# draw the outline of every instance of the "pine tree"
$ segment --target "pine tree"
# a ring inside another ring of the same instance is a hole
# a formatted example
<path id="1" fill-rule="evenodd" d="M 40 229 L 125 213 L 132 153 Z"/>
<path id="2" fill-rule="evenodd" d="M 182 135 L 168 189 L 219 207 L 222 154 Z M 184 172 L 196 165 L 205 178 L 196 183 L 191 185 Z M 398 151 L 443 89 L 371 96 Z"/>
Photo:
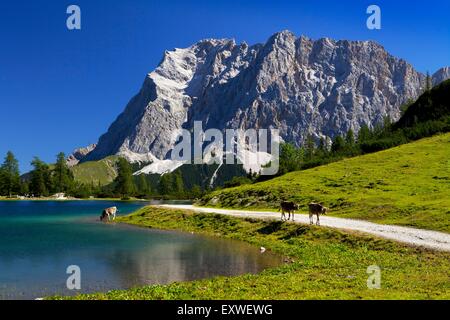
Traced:
<path id="1" fill-rule="evenodd" d="M 21 187 L 20 192 L 23 195 L 28 195 L 29 193 L 29 183 L 25 181 L 23 181 L 20 186 Z"/>
<path id="2" fill-rule="evenodd" d="M 353 154 L 353 153 L 355 150 L 355 138 L 354 133 L 352 129 L 349 129 L 346 135 L 345 140 L 345 147 L 348 153 Z"/>
<path id="3" fill-rule="evenodd" d="M 306 161 L 310 161 L 313 159 L 315 151 L 315 142 L 313 137 L 312 134 L 309 134 L 305 142 L 305 157 Z"/>
<path id="4" fill-rule="evenodd" d="M 363 124 L 360 129 L 359 134 L 358 132 L 358 137 L 357 141 L 359 145 L 361 145 L 369 141 L 371 137 L 371 132 L 369 128 L 366 124 Z"/>
<path id="5" fill-rule="evenodd" d="M 151 189 L 149 185 L 147 180 L 147 176 L 144 174 L 142 174 L 138 176 L 137 181 L 137 185 L 138 193 L 142 196 L 149 196 L 151 193 Z"/>
<path id="6" fill-rule="evenodd" d="M 167 173 L 160 177 L 160 179 L 158 187 L 160 195 L 165 196 L 172 194 L 172 178 L 171 174 L 167 174 Z"/>
<path id="7" fill-rule="evenodd" d="M 345 142 L 343 138 L 339 135 L 335 137 L 332 143 L 332 145 L 331 149 L 333 153 L 339 153 L 343 151 L 345 146 Z"/>
<path id="8" fill-rule="evenodd" d="M 53 172 L 54 187 L 56 192 L 59 193 L 64 192 L 68 192 L 72 187 L 74 180 L 73 174 L 67 165 L 65 154 L 62 152 L 57 155 L 57 160 Z"/>
<path id="9" fill-rule="evenodd" d="M 322 137 L 319 142 L 319 144 L 315 152 L 315 158 L 318 160 L 322 160 L 328 157 L 328 146 L 325 138 Z"/>
<path id="10" fill-rule="evenodd" d="M 355 143 L 354 133 L 352 129 L 349 129 L 346 135 L 346 140 L 345 138 L 346 142 L 347 146 L 353 147 L 353 146 Z"/>
<path id="11" fill-rule="evenodd" d="M 173 180 L 173 186 L 172 191 L 173 189 L 173 194 L 177 196 L 178 197 L 182 198 L 185 196 L 184 185 L 183 179 L 181 174 L 179 171 L 175 173 Z"/>
<path id="12" fill-rule="evenodd" d="M 6 178 L 5 174 L 0 166 L 0 196 L 1 196 L 7 195 L 7 192 L 5 190 L 5 186 Z"/>
<path id="13" fill-rule="evenodd" d="M 319 145 L 317 149 L 321 154 L 324 154 L 327 150 L 327 148 L 326 143 L 324 138 L 322 137 L 320 140 Z"/>
<path id="14" fill-rule="evenodd" d="M 300 170 L 303 160 L 303 155 L 300 149 L 296 148 L 292 143 L 282 143 L 281 146 L 279 164 L 279 174 L 284 174 L 288 172 Z"/>
<path id="15" fill-rule="evenodd" d="M 123 198 L 127 198 L 134 194 L 136 188 L 135 187 L 132 174 L 132 170 L 131 166 L 125 158 L 121 158 L 117 161 L 117 165 L 118 175 L 114 180 L 115 186 L 115 193 L 120 194 Z"/>
<path id="16" fill-rule="evenodd" d="M 0 172 L 1 180 L 1 194 L 11 197 L 13 193 L 20 193 L 20 180 L 19 165 L 17 160 L 12 152 L 8 151 L 4 161 L 0 169 L 1 173 Z"/>
<path id="17" fill-rule="evenodd" d="M 385 133 L 388 133 L 392 131 L 393 123 L 393 122 L 390 116 L 388 115 L 386 115 L 383 119 L 383 128 Z"/>
<path id="18" fill-rule="evenodd" d="M 38 197 L 41 196 L 48 196 L 52 190 L 51 173 L 48 165 L 37 157 L 35 157 L 31 163 L 34 169 L 31 173 L 30 191 L 33 195 Z"/>

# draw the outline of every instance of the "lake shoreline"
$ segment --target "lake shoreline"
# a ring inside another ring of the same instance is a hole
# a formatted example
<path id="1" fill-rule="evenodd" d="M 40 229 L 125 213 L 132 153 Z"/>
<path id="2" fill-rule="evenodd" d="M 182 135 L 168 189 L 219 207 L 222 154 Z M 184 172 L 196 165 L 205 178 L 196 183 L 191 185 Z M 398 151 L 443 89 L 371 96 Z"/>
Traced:
<path id="1" fill-rule="evenodd" d="M 106 201 L 123 202 L 150 202 L 155 200 L 149 199 L 145 199 L 131 198 L 127 200 L 124 200 L 120 198 L 85 198 L 87 199 L 79 198 L 67 198 L 61 199 L 49 197 L 31 198 L 12 198 L 0 197 L 0 201 L 53 201 L 58 202 L 79 201 L 103 201 L 108 202 Z"/>
<path id="2" fill-rule="evenodd" d="M 77 293 L 104 292 L 115 289 L 124 289 L 152 284 L 168 284 L 178 281 L 191 281 L 210 278 L 220 275 L 227 276 L 257 273 L 264 269 L 282 264 L 282 257 L 277 255 L 267 255 L 261 256 L 258 248 L 242 242 L 204 236 L 203 234 L 153 228 L 142 228 L 132 224 L 99 221 L 98 217 L 105 207 L 117 206 L 123 216 L 142 209 L 148 202 L 55 201 L 22 202 L 0 201 L 0 233 L 3 239 L 9 239 L 0 244 L 0 272 L 2 279 L 0 289 L 0 299 L 28 299 L 56 295 L 70 296 Z M 67 279 L 66 269 L 72 265 L 79 266 L 83 273 L 81 291 L 72 291 L 64 285 Z M 25 276 L 31 274 L 27 267 L 33 264 L 32 278 Z"/>
<path id="3" fill-rule="evenodd" d="M 278 267 L 267 269 L 257 274 L 225 277 L 216 277 L 208 279 L 174 283 L 167 285 L 152 285 L 123 290 L 116 290 L 100 293 L 79 295 L 74 297 L 49 297 L 49 299 L 80 299 L 85 300 L 122 299 L 166 299 L 170 300 L 187 299 L 222 299 L 226 300 L 249 299 L 277 300 L 286 299 L 450 299 L 450 288 L 446 272 L 450 267 L 450 254 L 419 248 L 414 248 L 391 241 L 353 232 L 348 232 L 320 227 L 232 217 L 147 206 L 130 215 L 118 218 L 117 222 L 153 229 L 168 230 L 195 233 L 230 239 L 240 240 L 288 258 L 287 263 Z M 367 267 L 378 263 L 383 270 L 383 290 L 370 290 L 367 286 Z"/>

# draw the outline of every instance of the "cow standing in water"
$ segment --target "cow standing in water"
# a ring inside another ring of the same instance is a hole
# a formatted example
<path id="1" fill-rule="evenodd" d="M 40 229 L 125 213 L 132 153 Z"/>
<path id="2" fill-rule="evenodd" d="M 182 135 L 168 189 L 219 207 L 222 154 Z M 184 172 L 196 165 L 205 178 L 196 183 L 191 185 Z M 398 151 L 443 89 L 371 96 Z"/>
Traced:
<path id="1" fill-rule="evenodd" d="M 320 214 L 324 214 L 325 215 L 328 209 L 322 205 L 318 203 L 311 203 L 307 206 L 309 206 L 309 213 L 310 223 L 312 226 L 313 222 L 313 215 L 316 215 L 317 217 L 316 225 L 320 226 L 320 217 L 319 219 Z"/>
<path id="2" fill-rule="evenodd" d="M 101 216 L 100 217 L 100 221 L 102 221 L 107 218 L 108 218 L 108 221 L 111 221 L 111 217 L 113 221 L 114 221 L 116 217 L 116 213 L 117 213 L 120 211 L 116 208 L 118 207 L 109 207 L 111 208 L 104 209 Z"/>
<path id="3" fill-rule="evenodd" d="M 294 221 L 294 214 L 295 210 L 298 210 L 298 205 L 293 202 L 282 201 L 280 205 L 281 215 L 281 221 L 283 221 L 283 217 L 285 221 L 289 220 L 290 220 L 291 216 L 291 212 L 292 214 L 292 221 Z M 287 220 L 286 219 L 286 214 L 285 216 L 286 211 L 289 215 Z"/>

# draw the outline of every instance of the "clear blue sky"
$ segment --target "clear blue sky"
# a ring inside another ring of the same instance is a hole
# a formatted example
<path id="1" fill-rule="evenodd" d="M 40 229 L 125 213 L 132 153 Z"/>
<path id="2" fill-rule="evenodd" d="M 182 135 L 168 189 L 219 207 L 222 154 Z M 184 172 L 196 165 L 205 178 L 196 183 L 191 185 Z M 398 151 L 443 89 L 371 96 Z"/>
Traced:
<path id="1" fill-rule="evenodd" d="M 199 1 L 106 0 L 40 1 L 1 0 L 0 8 L 0 158 L 11 149 L 20 160 L 22 171 L 29 170 L 32 156 L 37 155 L 46 161 L 53 161 L 59 150 L 68 153 L 76 147 L 94 143 L 123 109 L 128 101 L 139 89 L 146 74 L 157 66 L 165 49 L 187 46 L 203 38 L 232 38 L 252 44 L 265 41 L 273 33 L 287 29 L 299 36 L 303 34 L 313 38 L 330 37 L 338 39 L 375 40 L 382 44 L 389 52 L 410 62 L 420 71 L 435 71 L 442 66 L 450 65 L 450 0 L 408 1 L 309 1 L 221 0 Z M 71 4 L 80 5 L 82 12 L 82 31 L 69 31 L 66 27 L 66 8 Z M 366 28 L 366 8 L 371 4 L 380 5 L 382 12 L 382 30 L 372 32 Z"/>

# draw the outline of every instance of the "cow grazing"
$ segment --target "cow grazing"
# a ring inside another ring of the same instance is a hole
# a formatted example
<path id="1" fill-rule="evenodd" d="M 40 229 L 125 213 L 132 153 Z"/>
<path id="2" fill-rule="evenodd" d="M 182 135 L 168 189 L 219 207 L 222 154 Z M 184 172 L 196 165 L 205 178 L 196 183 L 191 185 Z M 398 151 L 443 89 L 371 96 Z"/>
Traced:
<path id="1" fill-rule="evenodd" d="M 325 215 L 328 209 L 321 204 L 317 203 L 311 203 L 307 206 L 309 206 L 309 212 L 310 224 L 313 224 L 313 215 L 316 215 L 317 218 L 316 225 L 320 225 L 320 217 L 319 219 L 320 214 L 321 214 Z"/>
<path id="2" fill-rule="evenodd" d="M 281 215 L 281 221 L 283 221 L 283 217 L 286 222 L 288 220 L 290 220 L 291 216 L 291 212 L 292 214 L 292 221 L 294 221 L 294 214 L 295 210 L 298 210 L 298 205 L 293 202 L 283 201 L 282 201 L 280 205 Z M 289 215 L 287 220 L 286 220 L 286 216 L 285 213 L 288 213 Z"/>
<path id="3" fill-rule="evenodd" d="M 111 219 L 114 221 L 116 217 L 116 213 L 117 213 L 120 211 L 116 208 L 118 207 L 111 207 L 103 210 L 102 214 L 100 217 L 100 221 L 102 221 L 107 218 L 108 218 L 108 221 L 111 221 Z"/>

